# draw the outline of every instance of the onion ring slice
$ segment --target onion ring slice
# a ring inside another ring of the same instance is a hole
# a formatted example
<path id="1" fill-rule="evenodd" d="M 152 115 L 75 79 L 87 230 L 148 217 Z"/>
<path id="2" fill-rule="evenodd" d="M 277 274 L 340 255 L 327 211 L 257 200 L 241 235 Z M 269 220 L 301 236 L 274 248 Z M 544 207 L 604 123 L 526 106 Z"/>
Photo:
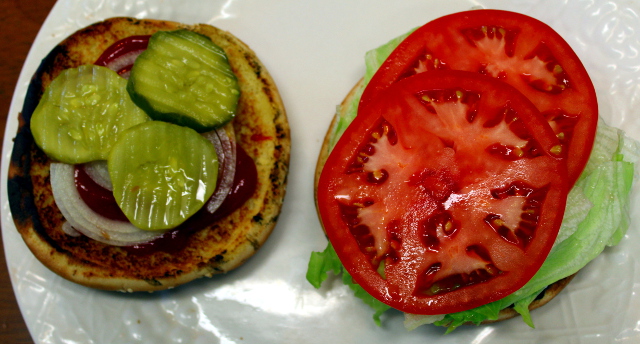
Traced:
<path id="1" fill-rule="evenodd" d="M 110 245 L 119 246 L 133 245 L 147 242 L 162 235 L 165 231 L 148 231 L 139 229 L 128 222 L 113 220 L 102 216 L 93 211 L 82 199 L 78 192 L 75 184 L 74 171 L 74 166 L 69 164 L 59 163 L 51 163 L 50 168 L 50 177 L 53 194 L 57 205 L 61 212 L 72 228 L 90 238 Z"/>
<path id="2" fill-rule="evenodd" d="M 139 229 L 128 222 L 111 219 L 103 216 L 92 210 L 82 199 L 77 189 L 75 182 L 73 165 L 58 163 L 52 163 L 50 169 L 52 189 L 55 201 L 67 222 L 64 226 L 65 233 L 74 236 L 80 233 L 88 237 L 106 244 L 117 246 L 129 246 L 143 244 L 160 237 L 166 231 L 150 231 Z M 235 174 L 236 156 L 235 134 L 231 124 L 202 135 L 214 144 L 218 156 L 220 169 L 218 184 L 212 196 L 204 206 L 209 213 L 213 214 L 220 206 L 231 191 Z M 111 191 L 111 183 L 108 172 L 106 161 L 96 161 L 85 165 L 85 171 L 97 184 Z"/>
<path id="3" fill-rule="evenodd" d="M 204 133 L 203 136 L 212 142 L 218 155 L 218 159 L 221 166 L 218 181 L 218 186 L 209 200 L 205 205 L 207 211 L 212 214 L 217 210 L 231 191 L 235 175 L 236 159 L 236 150 L 235 133 L 231 124 L 210 132 Z"/>

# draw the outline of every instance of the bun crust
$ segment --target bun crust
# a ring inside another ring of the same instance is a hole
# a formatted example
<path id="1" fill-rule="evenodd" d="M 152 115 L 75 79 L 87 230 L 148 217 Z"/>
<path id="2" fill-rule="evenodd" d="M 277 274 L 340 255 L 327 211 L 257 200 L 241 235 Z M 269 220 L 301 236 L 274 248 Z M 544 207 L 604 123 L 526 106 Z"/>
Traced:
<path id="1" fill-rule="evenodd" d="M 119 17 L 105 20 L 77 31 L 58 45 L 45 57 L 30 83 L 23 109 L 19 117 L 19 128 L 14 144 L 9 171 L 8 189 L 11 212 L 16 226 L 28 247 L 43 264 L 64 278 L 86 286 L 108 290 L 131 291 L 154 291 L 174 287 L 200 277 L 227 272 L 239 266 L 258 250 L 272 232 L 279 214 L 285 194 L 290 152 L 290 134 L 286 113 L 275 83 L 265 67 L 249 47 L 230 33 L 205 24 L 185 25 L 176 22 Z M 100 243 L 84 236 L 74 237 L 65 234 L 61 227 L 65 220 L 53 200 L 49 177 L 49 159 L 34 143 L 29 128 L 29 120 L 45 88 L 62 70 L 94 62 L 111 43 L 133 35 L 149 35 L 160 30 L 174 30 L 185 28 L 209 37 L 226 52 L 241 88 L 238 112 L 232 123 L 237 141 L 254 161 L 258 172 L 258 185 L 252 197 L 239 209 L 232 214 L 189 235 L 186 247 L 170 254 L 160 251 L 144 254 L 131 254 L 121 248 Z"/>
<path id="2" fill-rule="evenodd" d="M 534 309 L 539 308 L 546 304 L 550 301 L 564 289 L 575 276 L 577 274 L 573 274 L 550 285 L 539 295 L 537 299 L 532 302 L 529 306 L 530 311 Z M 489 320 L 483 322 L 483 324 L 493 323 L 509 319 L 519 315 L 519 313 L 510 307 L 500 311 L 498 319 L 489 321 Z"/>
<path id="3" fill-rule="evenodd" d="M 314 187 L 314 192 L 317 193 L 319 178 L 325 163 L 331 151 L 330 143 L 332 138 L 337 119 L 343 115 L 342 111 L 344 111 L 348 108 L 347 104 L 351 103 L 354 97 L 356 97 L 363 85 L 364 80 L 360 79 L 347 95 L 338 108 L 337 112 L 333 118 L 326 134 L 324 138 L 322 146 L 320 150 L 315 170 Z M 537 299 L 530 304 L 529 309 L 532 310 L 540 307 L 546 304 L 565 288 L 568 283 L 574 278 L 575 274 L 558 281 L 550 285 L 539 295 Z M 512 308 L 507 308 L 500 311 L 498 319 L 490 321 L 484 321 L 483 324 L 487 324 L 509 319 L 520 314 Z"/>

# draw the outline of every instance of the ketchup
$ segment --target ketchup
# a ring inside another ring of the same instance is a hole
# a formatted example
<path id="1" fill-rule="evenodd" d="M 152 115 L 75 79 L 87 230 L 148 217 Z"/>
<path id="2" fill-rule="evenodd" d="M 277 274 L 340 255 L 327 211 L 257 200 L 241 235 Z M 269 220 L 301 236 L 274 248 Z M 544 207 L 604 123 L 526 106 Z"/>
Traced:
<path id="1" fill-rule="evenodd" d="M 100 66 L 107 66 L 114 61 L 123 56 L 130 53 L 139 53 L 147 49 L 150 37 L 150 35 L 139 35 L 137 36 L 133 36 L 127 37 L 116 42 L 104 51 L 100 57 L 96 60 L 94 64 Z M 133 62 L 130 63 L 115 71 L 121 75 L 127 72 L 132 68 Z"/>
<path id="2" fill-rule="evenodd" d="M 117 204 L 112 192 L 95 182 L 88 174 L 85 169 L 85 165 L 75 165 L 74 178 L 76 187 L 83 201 L 95 212 L 107 218 L 122 221 L 129 221 L 121 209 Z"/>
<path id="3" fill-rule="evenodd" d="M 195 232 L 229 215 L 245 203 L 253 194 L 257 185 L 257 170 L 254 162 L 242 148 L 236 143 L 236 169 L 231 190 L 221 205 L 213 214 L 207 210 L 206 204 L 197 212 L 179 226 L 163 234 L 159 237 L 147 243 L 122 247 L 129 252 L 136 254 L 148 254 L 156 251 L 175 252 L 186 246 L 190 235 Z M 86 204 L 94 211 L 110 219 L 120 220 L 118 213 L 127 221 L 115 200 L 111 191 L 104 188 L 91 179 L 81 164 L 75 168 L 76 186 Z M 105 211 L 115 207 L 117 211 Z"/>

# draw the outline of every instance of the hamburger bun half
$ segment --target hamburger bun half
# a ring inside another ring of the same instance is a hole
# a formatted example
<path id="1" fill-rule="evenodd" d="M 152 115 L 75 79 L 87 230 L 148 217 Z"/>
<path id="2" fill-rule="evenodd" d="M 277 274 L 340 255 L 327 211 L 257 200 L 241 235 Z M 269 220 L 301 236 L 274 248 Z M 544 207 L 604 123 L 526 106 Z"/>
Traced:
<path id="1" fill-rule="evenodd" d="M 107 19 L 77 31 L 56 46 L 42 61 L 29 86 L 23 109 L 19 116 L 19 127 L 15 140 L 9 168 L 8 189 L 10 207 L 16 227 L 29 248 L 40 262 L 62 277 L 82 285 L 107 290 L 130 291 L 155 291 L 174 287 L 201 277 L 224 273 L 238 267 L 258 250 L 273 230 L 282 206 L 286 185 L 290 152 L 290 133 L 284 106 L 272 77 L 253 51 L 245 44 L 230 33 L 206 24 L 187 25 L 174 22 L 120 17 Z M 239 84 L 241 92 L 236 115 L 232 122 L 237 142 L 255 162 L 258 177 L 256 189 L 249 199 L 236 211 L 220 220 L 193 231 L 187 238 L 185 246 L 170 253 L 158 250 L 143 254 L 133 254 L 123 248 L 102 243 L 81 235 L 76 237 L 65 234 L 62 227 L 65 220 L 54 200 L 49 179 L 49 167 L 51 160 L 35 144 L 29 128 L 30 118 L 44 90 L 62 70 L 94 63 L 104 50 L 120 39 L 135 35 L 150 35 L 158 30 L 188 29 L 207 36 L 225 51 Z"/>
<path id="2" fill-rule="evenodd" d="M 362 78 L 350 91 L 340 105 L 338 106 L 337 111 L 330 124 L 322 144 L 316 165 L 314 181 L 314 193 L 317 193 L 318 187 L 318 182 L 323 168 L 327 159 L 331 152 L 331 144 L 335 139 L 334 137 L 338 118 L 343 117 L 353 99 L 360 94 L 364 87 L 364 81 Z M 568 283 L 574 278 L 575 274 L 558 281 L 548 286 L 529 306 L 529 311 L 538 308 L 546 304 L 565 288 Z M 518 312 L 513 309 L 513 307 L 509 307 L 500 311 L 498 318 L 496 320 L 484 321 L 483 324 L 492 323 L 512 318 L 518 315 Z"/>

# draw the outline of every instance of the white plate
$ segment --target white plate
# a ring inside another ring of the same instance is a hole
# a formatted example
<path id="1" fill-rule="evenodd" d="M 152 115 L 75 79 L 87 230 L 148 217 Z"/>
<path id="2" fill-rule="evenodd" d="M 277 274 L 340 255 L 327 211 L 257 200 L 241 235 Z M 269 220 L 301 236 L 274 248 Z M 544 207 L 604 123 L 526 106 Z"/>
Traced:
<path id="1" fill-rule="evenodd" d="M 2 180 L 6 180 L 8 162 L 26 87 L 40 60 L 58 42 L 77 29 L 104 18 L 119 15 L 168 19 L 188 23 L 205 22 L 231 31 L 254 49 L 273 75 L 287 107 L 292 133 L 293 145 L 287 197 L 277 227 L 263 248 L 241 268 L 224 276 L 200 280 L 172 291 L 151 294 L 131 295 L 91 290 L 66 281 L 49 271 L 31 255 L 16 231 L 9 212 L 5 186 L 2 182 L 2 229 L 9 271 L 21 310 L 34 340 L 40 343 L 352 343 L 425 342 L 436 339 L 440 343 L 563 343 L 640 342 L 640 203 L 634 200 L 631 229 L 622 243 L 598 257 L 549 305 L 533 312 L 535 331 L 517 319 L 490 326 L 460 328 L 443 338 L 443 329 L 428 326 L 406 333 L 399 312 L 384 316 L 382 327 L 376 327 L 371 319 L 371 311 L 338 282 L 315 291 L 304 279 L 310 251 L 324 249 L 326 242 L 317 219 L 313 201 L 312 182 L 317 152 L 336 106 L 364 72 L 363 55 L 369 49 L 441 15 L 478 6 L 519 11 L 547 22 L 566 38 L 584 62 L 597 88 L 602 114 L 609 124 L 625 129 L 632 136 L 640 139 L 640 3 L 629 1 L 524 0 L 507 2 L 498 0 L 458 1 L 347 1 L 336 0 L 314 1 L 282 0 L 278 1 L 96 0 L 87 1 L 59 0 L 44 24 L 30 52 L 17 85 L 9 115 L 2 156 Z"/>

